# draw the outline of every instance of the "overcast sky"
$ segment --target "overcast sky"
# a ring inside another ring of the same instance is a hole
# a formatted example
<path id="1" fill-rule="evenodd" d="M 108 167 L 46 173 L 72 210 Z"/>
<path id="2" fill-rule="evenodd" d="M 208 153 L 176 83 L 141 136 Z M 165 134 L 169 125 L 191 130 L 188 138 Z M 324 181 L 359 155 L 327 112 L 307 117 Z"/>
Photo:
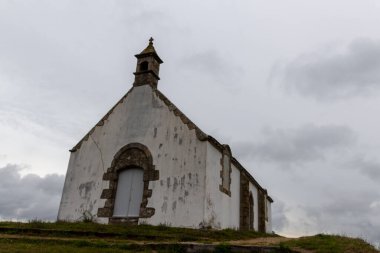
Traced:
<path id="1" fill-rule="evenodd" d="M 247 0 L 157 1 L 65 0 L 61 1 L 35 0 L 0 0 L 0 219 L 55 219 L 69 156 L 69 151 L 113 105 L 131 88 L 136 61 L 134 54 L 141 52 L 146 46 L 150 35 L 155 38 L 155 47 L 164 63 L 161 67 L 159 89 L 205 132 L 231 146 L 233 154 L 269 192 L 273 199 L 274 232 L 290 236 L 308 235 L 322 232 L 359 236 L 375 244 L 380 242 L 380 11 L 380 0 L 323 0 L 315 1 L 293 0 L 269 1 Z"/>

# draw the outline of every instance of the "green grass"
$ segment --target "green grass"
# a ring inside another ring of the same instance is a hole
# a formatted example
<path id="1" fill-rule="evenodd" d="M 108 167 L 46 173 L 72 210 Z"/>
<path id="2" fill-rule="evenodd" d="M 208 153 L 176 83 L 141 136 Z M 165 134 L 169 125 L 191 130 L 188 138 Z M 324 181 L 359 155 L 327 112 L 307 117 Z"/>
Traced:
<path id="1" fill-rule="evenodd" d="M 173 253 L 184 252 L 182 242 L 216 243 L 215 252 L 230 252 L 231 241 L 266 237 L 279 237 L 276 235 L 271 235 L 248 231 L 238 231 L 230 229 L 222 230 L 204 230 L 181 228 L 173 228 L 162 225 L 158 226 L 141 225 L 137 226 L 107 225 L 92 223 L 69 223 L 63 222 L 51 223 L 36 221 L 32 221 L 28 223 L 8 222 L 0 222 L 0 252 L 41 253 L 77 252 L 81 253 L 94 252 L 133 252 L 142 253 L 146 252 Z M 278 244 L 280 252 L 297 252 L 291 250 L 303 249 L 318 253 L 380 253 L 375 248 L 368 244 L 364 240 L 340 236 L 319 234 L 315 236 L 294 239 Z"/>
<path id="2" fill-rule="evenodd" d="M 41 253 L 61 253 L 65 252 L 72 253 L 76 252 L 80 253 L 99 252 L 101 249 L 101 252 L 139 252 L 135 250 L 127 250 L 112 248 L 113 247 L 106 248 L 102 247 L 98 248 L 93 245 L 88 245 L 88 243 L 82 242 L 70 243 L 66 242 L 48 241 L 43 240 L 11 239 L 0 239 L 0 252 L 5 253 L 11 253 L 17 252 L 24 253 L 28 252 L 32 253 L 36 252 Z M 95 248 L 99 251 L 94 251 Z M 145 251 L 140 251 L 141 252 Z"/>
<path id="3" fill-rule="evenodd" d="M 362 239 L 358 238 L 352 238 L 341 236 L 336 235 L 332 235 L 318 234 L 318 235 L 307 237 L 303 237 L 282 243 L 281 244 L 282 247 L 292 248 L 296 248 L 296 247 L 308 250 L 311 250 L 316 253 L 380 253 L 374 247 L 366 242 Z"/>
<path id="4" fill-rule="evenodd" d="M 5 253 L 17 252 L 22 253 L 61 253 L 65 252 L 72 253 L 70 252 L 88 253 L 101 252 L 130 253 L 134 252 L 139 253 L 152 252 L 153 248 L 144 245 L 134 244 L 127 244 L 123 243 L 119 244 L 110 243 L 106 241 L 98 241 L 78 240 L 68 241 L 54 240 L 32 239 L 24 238 L 18 239 L 0 238 L 0 252 Z M 181 252 L 181 245 L 174 244 L 174 245 L 163 246 L 161 249 L 156 250 L 156 252 L 163 253 Z"/>
<path id="5" fill-rule="evenodd" d="M 135 240 L 162 241 L 180 242 L 193 241 L 207 242 L 216 241 L 222 241 L 237 240 L 262 237 L 275 236 L 251 231 L 238 231 L 230 229 L 220 230 L 203 230 L 184 228 L 174 228 L 162 225 L 158 226 L 143 225 L 135 226 L 111 225 L 107 225 L 92 223 L 77 223 L 59 222 L 55 223 L 39 222 L 20 223 L 12 222 L 0 222 L 0 232 L 10 234 L 14 233 L 19 234 L 37 234 L 41 236 L 45 236 L 68 237 L 105 238 L 109 237 Z"/>

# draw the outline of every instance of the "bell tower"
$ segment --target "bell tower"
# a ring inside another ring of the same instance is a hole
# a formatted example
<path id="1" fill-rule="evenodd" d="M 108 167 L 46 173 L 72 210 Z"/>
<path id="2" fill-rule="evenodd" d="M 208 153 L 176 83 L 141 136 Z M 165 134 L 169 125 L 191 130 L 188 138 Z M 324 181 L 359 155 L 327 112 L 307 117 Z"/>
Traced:
<path id="1" fill-rule="evenodd" d="M 150 38 L 148 46 L 139 54 L 135 55 L 137 61 L 136 72 L 134 72 L 135 80 L 132 86 L 150 85 L 154 88 L 158 88 L 157 87 L 158 80 L 160 80 L 159 75 L 159 68 L 161 63 L 164 63 L 157 54 L 153 45 L 153 38 Z"/>

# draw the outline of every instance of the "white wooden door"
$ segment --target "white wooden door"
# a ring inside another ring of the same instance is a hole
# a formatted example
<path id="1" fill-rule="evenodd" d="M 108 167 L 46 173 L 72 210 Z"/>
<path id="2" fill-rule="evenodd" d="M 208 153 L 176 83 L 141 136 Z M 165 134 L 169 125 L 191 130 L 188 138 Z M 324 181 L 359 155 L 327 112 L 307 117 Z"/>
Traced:
<path id="1" fill-rule="evenodd" d="M 114 211 L 113 216 L 118 217 L 139 217 L 140 205 L 142 201 L 143 191 L 143 170 L 138 168 L 132 168 L 122 171 L 119 175 L 116 196 L 115 200 Z"/>

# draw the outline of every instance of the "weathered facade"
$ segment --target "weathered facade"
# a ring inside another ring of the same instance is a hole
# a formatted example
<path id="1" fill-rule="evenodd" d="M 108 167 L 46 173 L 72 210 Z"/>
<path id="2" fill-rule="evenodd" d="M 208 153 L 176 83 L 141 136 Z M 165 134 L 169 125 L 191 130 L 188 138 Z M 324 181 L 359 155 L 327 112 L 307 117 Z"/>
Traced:
<path id="1" fill-rule="evenodd" d="M 71 151 L 70 159 L 58 215 L 58 220 L 76 221 L 81 219 L 84 213 L 91 213 L 97 222 L 103 223 L 150 224 L 154 225 L 165 224 L 170 226 L 200 228 L 207 227 L 219 229 L 227 228 L 242 229 L 251 229 L 264 232 L 271 232 L 271 206 L 272 200 L 267 193 L 234 157 L 228 145 L 222 145 L 212 137 L 204 133 L 191 121 L 156 88 L 159 78 L 159 67 L 162 61 L 155 51 L 151 40 L 147 48 L 136 56 L 138 60 L 133 87 L 128 92 L 90 131 Z"/>

